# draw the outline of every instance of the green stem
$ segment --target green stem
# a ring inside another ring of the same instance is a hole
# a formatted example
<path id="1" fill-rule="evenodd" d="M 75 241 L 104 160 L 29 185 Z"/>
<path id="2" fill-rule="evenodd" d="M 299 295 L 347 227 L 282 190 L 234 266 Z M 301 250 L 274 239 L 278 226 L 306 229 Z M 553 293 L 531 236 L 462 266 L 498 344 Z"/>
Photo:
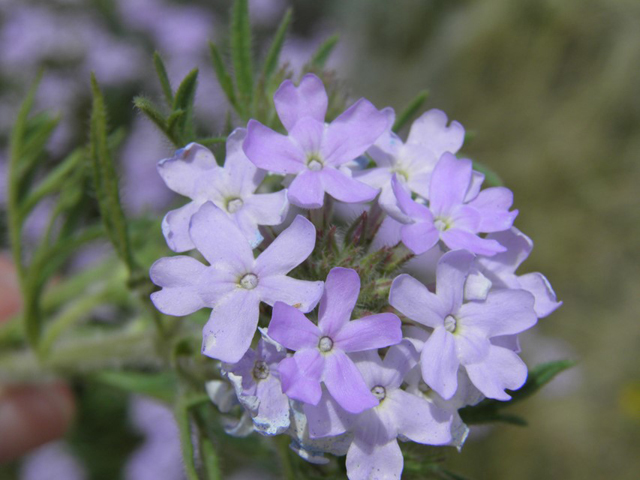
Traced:
<path id="1" fill-rule="evenodd" d="M 181 446 L 185 470 L 188 480 L 199 480 L 199 478 L 195 463 L 195 455 L 191 432 L 191 424 L 188 404 L 186 399 L 183 397 L 179 399 L 175 408 L 175 415 L 179 428 Z"/>
<path id="2" fill-rule="evenodd" d="M 290 441 L 288 437 L 284 435 L 280 435 L 275 438 L 275 443 L 276 441 L 278 455 L 279 455 L 283 472 L 283 478 L 287 480 L 296 480 L 297 476 L 296 475 L 295 468 L 291 459 L 291 451 L 289 447 Z"/>

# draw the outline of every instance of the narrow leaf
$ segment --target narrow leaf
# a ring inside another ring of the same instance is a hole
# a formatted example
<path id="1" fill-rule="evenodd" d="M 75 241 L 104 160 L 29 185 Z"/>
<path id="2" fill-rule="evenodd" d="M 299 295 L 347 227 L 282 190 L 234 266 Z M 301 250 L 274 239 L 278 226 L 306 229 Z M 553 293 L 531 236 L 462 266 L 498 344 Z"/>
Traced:
<path id="1" fill-rule="evenodd" d="M 228 73 L 221 56 L 216 46 L 213 42 L 209 42 L 210 52 L 215 73 L 219 83 L 229 102 L 236 111 L 239 109 L 235 90 L 231 76 Z"/>
<path id="2" fill-rule="evenodd" d="M 423 90 L 413 99 L 396 119 L 392 129 L 396 133 L 402 129 L 405 124 L 413 117 L 422 106 L 426 100 L 428 96 L 428 90 Z"/>
<path id="3" fill-rule="evenodd" d="M 239 93 L 243 109 L 246 113 L 251 104 L 253 95 L 253 73 L 251 43 L 251 31 L 249 17 L 248 0 L 235 0 L 233 5 L 231 19 L 231 50 L 237 88 Z"/>
<path id="4" fill-rule="evenodd" d="M 268 84 L 271 77 L 277 68 L 280 55 L 292 17 L 292 9 L 288 9 L 283 17 L 270 47 L 263 66 L 262 78 L 265 86 Z"/>
<path id="5" fill-rule="evenodd" d="M 175 136 L 179 143 L 177 146 L 181 146 L 192 140 L 194 136 L 193 129 L 193 107 L 197 85 L 198 73 L 198 69 L 194 69 L 190 73 L 186 75 L 176 91 L 173 104 L 173 111 L 181 110 L 185 112 L 184 116 L 176 123 L 176 129 L 180 134 Z"/>
<path id="6" fill-rule="evenodd" d="M 167 128 L 166 121 L 163 114 L 159 111 L 151 101 L 146 98 L 141 96 L 134 97 L 134 106 L 146 115 L 163 133 L 167 134 Z"/>
<path id="7" fill-rule="evenodd" d="M 163 61 L 161 57 L 158 52 L 154 52 L 153 59 L 155 69 L 159 79 L 167 104 L 170 106 L 173 104 L 173 93 L 168 75 Z"/>
<path id="8" fill-rule="evenodd" d="M 317 69 L 323 69 L 329 57 L 336 46 L 339 40 L 339 35 L 335 34 L 328 38 L 321 44 L 313 55 L 309 63 L 310 66 Z"/>

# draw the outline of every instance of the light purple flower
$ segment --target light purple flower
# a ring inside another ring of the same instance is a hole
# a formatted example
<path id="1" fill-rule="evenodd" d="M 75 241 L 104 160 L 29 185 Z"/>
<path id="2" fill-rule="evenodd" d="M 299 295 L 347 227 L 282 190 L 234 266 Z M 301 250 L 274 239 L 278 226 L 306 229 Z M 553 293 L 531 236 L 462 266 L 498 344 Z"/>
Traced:
<path id="1" fill-rule="evenodd" d="M 458 160 L 453 154 L 445 153 L 440 159 L 431 176 L 429 198 L 429 207 L 413 201 L 408 191 L 395 177 L 392 181 L 392 186 L 397 199 L 399 208 L 408 219 L 401 231 L 402 242 L 417 255 L 423 253 L 431 248 L 440 240 L 452 250 L 465 249 L 477 254 L 489 256 L 507 250 L 497 240 L 480 238 L 479 233 L 502 231 L 511 227 L 518 211 L 508 211 L 513 202 L 513 193 L 505 187 L 494 187 L 479 191 L 481 184 L 473 181 L 472 161 L 465 159 Z"/>
<path id="2" fill-rule="evenodd" d="M 152 302 L 162 313 L 178 316 L 188 315 L 204 307 L 213 308 L 210 318 L 203 330 L 203 354 L 230 363 L 238 362 L 248 349 L 257 327 L 260 301 L 272 306 L 277 301 L 296 306 L 303 312 L 312 311 L 322 295 L 323 281 L 305 281 L 288 277 L 287 273 L 304 261 L 311 253 L 315 245 L 316 235 L 315 227 L 305 218 L 298 216 L 289 228 L 284 231 L 255 260 L 250 245 L 237 226 L 228 215 L 207 201 L 193 217 L 191 222 L 190 235 L 196 247 L 211 266 L 207 267 L 192 257 L 178 256 L 159 259 L 152 266 L 150 272 L 152 281 L 164 289 L 151 295 Z"/>
<path id="3" fill-rule="evenodd" d="M 88 477 L 86 470 L 77 457 L 72 454 L 68 446 L 62 441 L 56 441 L 44 445 L 33 451 L 23 459 L 20 470 L 20 480 L 57 480 L 61 479 L 70 480 L 86 480 Z"/>
<path id="4" fill-rule="evenodd" d="M 407 341 L 390 348 L 383 361 L 375 350 L 352 355 L 367 387 L 380 402 L 376 407 L 356 415 L 350 414 L 344 410 L 325 391 L 318 406 L 304 405 L 312 438 L 338 435 L 350 431 L 354 436 L 346 457 L 347 474 L 350 480 L 400 478 L 403 467 L 403 458 L 397 439 L 431 445 L 446 445 L 452 441 L 451 432 L 452 413 L 438 408 L 435 404 L 401 389 L 404 377 L 415 364 L 413 348 Z"/>
<path id="5" fill-rule="evenodd" d="M 465 368 L 472 382 L 485 396 L 501 400 L 511 399 L 504 389 L 516 390 L 522 386 L 527 376 L 527 367 L 512 350 L 491 343 L 491 337 L 517 334 L 533 326 L 538 321 L 533 308 L 534 296 L 523 290 L 502 289 L 490 292 L 485 301 L 471 301 L 463 304 L 464 287 L 475 257 L 467 251 L 459 250 L 446 253 L 438 262 L 435 294 L 430 292 L 421 282 L 406 274 L 398 276 L 392 284 L 389 303 L 406 316 L 418 323 L 434 329 L 421 351 L 421 368 L 424 381 L 445 399 L 452 398 L 457 389 L 457 374 L 461 365 Z"/>
<path id="6" fill-rule="evenodd" d="M 219 417 L 226 433 L 232 436 L 239 437 L 246 437 L 254 432 L 254 426 L 250 412 L 243 408 L 239 418 L 231 414 L 234 408 L 240 404 L 234 388 L 225 380 L 211 380 L 205 383 L 206 390 L 209 397 L 212 402 L 223 415 Z"/>
<path id="7" fill-rule="evenodd" d="M 476 262 L 481 271 L 492 283 L 493 288 L 501 288 L 522 289 L 530 292 L 536 298 L 534 307 L 538 318 L 546 317 L 562 305 L 562 301 L 557 301 L 556 295 L 549 282 L 543 274 L 536 272 L 529 273 L 522 275 L 516 275 L 516 271 L 524 260 L 528 257 L 533 247 L 533 243 L 530 238 L 514 227 L 502 232 L 493 233 L 487 236 L 488 239 L 496 240 L 508 250 L 491 257 L 478 257 Z"/>
<path id="8" fill-rule="evenodd" d="M 358 320 L 349 321 L 360 290 L 360 278 L 355 270 L 336 267 L 330 271 L 326 281 L 324 294 L 320 303 L 318 326 L 311 322 L 299 311 L 283 303 L 276 302 L 268 332 L 271 338 L 288 348 L 296 351 L 295 355 L 282 361 L 279 367 L 283 390 L 290 398 L 315 405 L 322 395 L 321 382 L 325 384 L 330 393 L 345 410 L 355 414 L 379 404 L 376 397 L 372 395 L 347 353 L 376 349 L 399 343 L 402 338 L 400 319 L 395 314 L 385 313 L 368 316 Z"/>
<path id="9" fill-rule="evenodd" d="M 192 199 L 190 203 L 176 210 L 170 211 L 163 220 L 162 228 L 169 247 L 176 252 L 182 252 L 195 248 L 189 235 L 189 225 L 192 217 L 205 202 L 210 201 L 232 218 L 253 248 L 263 240 L 258 230 L 258 225 L 276 225 L 282 222 L 287 212 L 288 204 L 284 190 L 275 193 L 259 194 L 254 193 L 263 180 L 265 172 L 258 170 L 245 156 L 241 147 L 247 130 L 237 129 L 227 139 L 227 154 L 224 168 L 219 167 L 211 151 L 200 145 L 192 143 L 183 149 L 178 150 L 172 158 L 161 160 L 158 165 L 158 172 L 171 190 Z"/>
<path id="10" fill-rule="evenodd" d="M 290 135 L 282 135 L 254 120 L 249 120 L 248 133 L 243 148 L 249 159 L 260 168 L 285 175 L 296 175 L 288 189 L 288 197 L 291 203 L 306 208 L 319 208 L 323 205 L 325 192 L 338 200 L 350 203 L 370 201 L 376 196 L 377 190 L 352 178 L 351 172 L 344 164 L 353 160 L 364 153 L 383 132 L 388 125 L 388 114 L 377 109 L 365 99 L 359 100 L 329 124 L 324 123 L 328 102 L 328 97 L 321 80 L 315 75 L 307 74 L 296 88 L 290 80 L 284 81 L 273 97 L 279 118 Z"/>
<path id="11" fill-rule="evenodd" d="M 276 435 L 282 433 L 289 428 L 290 423 L 289 416 L 289 401 L 287 397 L 282 391 L 277 367 L 281 360 L 286 357 L 286 350 L 263 338 L 259 342 L 255 350 L 249 349 L 238 363 L 231 365 L 223 365 L 223 374 L 226 374 L 233 385 L 239 402 L 251 413 L 254 424 L 257 431 L 267 435 Z"/>
<path id="12" fill-rule="evenodd" d="M 456 153 L 462 146 L 465 134 L 463 126 L 454 120 L 448 125 L 448 119 L 445 113 L 435 108 L 426 112 L 413 122 L 406 143 L 389 128 L 367 152 L 376 163 L 378 167 L 354 173 L 355 178 L 375 188 L 382 189 L 378 200 L 381 206 L 389 215 L 402 220 L 404 216 L 397 206 L 397 202 L 391 186 L 391 180 L 394 174 L 402 184 L 407 186 L 409 190 L 425 198 L 429 198 L 429 185 L 432 171 L 444 152 Z M 473 173 L 484 178 L 480 173 Z"/>

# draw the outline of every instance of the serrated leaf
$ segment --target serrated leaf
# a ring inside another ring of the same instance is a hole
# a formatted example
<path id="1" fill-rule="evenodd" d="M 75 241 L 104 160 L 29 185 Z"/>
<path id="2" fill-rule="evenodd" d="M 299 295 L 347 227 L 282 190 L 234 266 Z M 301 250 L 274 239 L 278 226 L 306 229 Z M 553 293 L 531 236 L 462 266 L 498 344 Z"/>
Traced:
<path id="1" fill-rule="evenodd" d="M 262 78 L 265 86 L 269 84 L 269 81 L 277 68 L 280 55 L 292 17 L 292 9 L 288 9 L 283 17 L 274 37 L 263 66 Z"/>
<path id="2" fill-rule="evenodd" d="M 233 4 L 231 19 L 231 52 L 235 75 L 235 79 L 244 113 L 248 112 L 253 98 L 253 70 L 252 61 L 251 30 L 249 17 L 248 0 L 235 0 Z"/>
<path id="3" fill-rule="evenodd" d="M 175 395 L 178 389 L 177 380 L 174 374 L 168 372 L 156 373 L 145 373 L 126 371 L 118 371 L 113 370 L 100 372 L 94 375 L 95 379 L 104 384 L 132 393 L 140 394 L 152 397 L 171 404 L 175 400 Z"/>
<path id="4" fill-rule="evenodd" d="M 171 106 L 173 103 L 173 93 L 168 75 L 163 61 L 161 57 L 158 52 L 154 52 L 153 59 L 154 66 L 159 79 L 164 96 L 168 106 Z"/>
<path id="5" fill-rule="evenodd" d="M 231 76 L 228 73 L 218 49 L 213 42 L 209 42 L 210 53 L 214 70 L 219 83 L 228 100 L 232 107 L 238 111 L 239 107 L 237 101 L 235 90 Z"/>
<path id="6" fill-rule="evenodd" d="M 396 119 L 392 128 L 393 132 L 397 133 L 397 132 L 403 128 L 406 124 L 417 112 L 422 106 L 426 100 L 428 96 L 428 90 L 423 90 L 408 104 L 402 112 Z"/>
<path id="7" fill-rule="evenodd" d="M 339 40 L 339 35 L 335 34 L 326 39 L 318 48 L 312 56 L 308 65 L 316 69 L 323 69 L 329 57 L 333 51 L 337 44 Z"/>

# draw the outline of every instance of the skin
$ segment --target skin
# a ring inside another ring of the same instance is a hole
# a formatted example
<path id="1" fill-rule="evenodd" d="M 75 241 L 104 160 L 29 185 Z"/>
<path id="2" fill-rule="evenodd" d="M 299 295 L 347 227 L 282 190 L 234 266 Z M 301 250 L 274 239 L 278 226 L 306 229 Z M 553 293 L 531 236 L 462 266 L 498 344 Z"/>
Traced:
<path id="1" fill-rule="evenodd" d="M 71 390 L 59 381 L 46 384 L 32 385 L 0 385 L 0 446 L 0 464 L 16 459 L 43 444 L 58 438 L 66 432 L 73 417 L 75 405 Z M 3 294 L 0 298 L 0 324 L 19 312 L 21 305 L 18 286 L 14 267 L 8 256 L 0 254 L 0 288 Z"/>

